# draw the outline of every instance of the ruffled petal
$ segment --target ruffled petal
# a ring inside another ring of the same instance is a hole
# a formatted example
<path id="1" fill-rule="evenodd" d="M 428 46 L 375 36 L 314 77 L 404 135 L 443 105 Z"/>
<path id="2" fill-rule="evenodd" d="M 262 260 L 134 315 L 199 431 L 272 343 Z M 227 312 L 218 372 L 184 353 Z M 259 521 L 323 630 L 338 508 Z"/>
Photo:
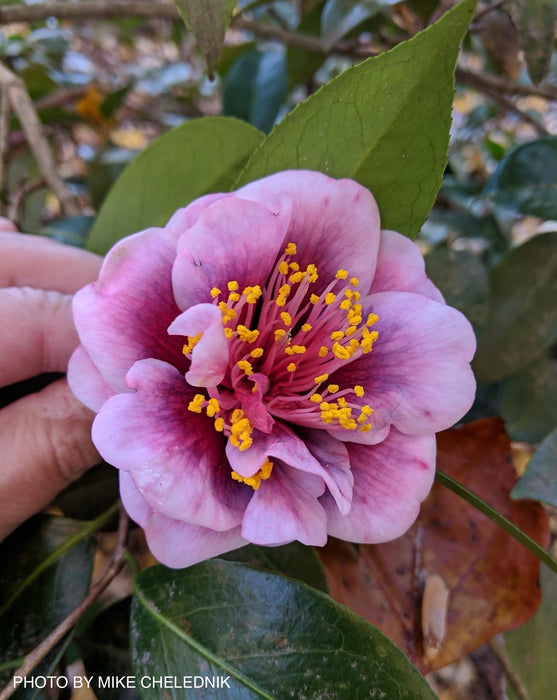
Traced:
<path id="1" fill-rule="evenodd" d="M 406 436 L 393 429 L 385 441 L 373 446 L 347 444 L 354 478 L 354 491 L 351 511 L 346 516 L 342 516 L 330 495 L 326 494 L 321 500 L 327 512 L 329 534 L 349 541 L 363 543 L 378 543 L 388 541 L 400 536 L 412 525 L 418 514 L 420 504 L 429 492 L 434 479 L 436 446 L 435 435 Z"/>
<path id="2" fill-rule="evenodd" d="M 181 351 L 182 343 L 167 333 L 168 326 L 180 312 L 174 300 L 171 283 L 171 269 L 176 255 L 174 238 L 163 229 L 152 228 L 124 239 L 115 245 L 105 259 L 97 282 L 88 285 L 76 293 L 73 304 L 74 319 L 81 342 L 104 378 L 115 391 L 126 391 L 125 375 L 135 361 L 146 358 L 162 359 L 186 371 L 186 361 Z"/>
<path id="3" fill-rule="evenodd" d="M 319 277 L 314 288 L 317 294 L 332 280 L 339 269 L 345 269 L 360 280 L 360 289 L 364 294 L 369 291 L 374 274 L 380 237 L 380 225 L 379 210 L 373 197 L 368 190 L 352 180 L 336 180 L 318 172 L 298 170 L 277 173 L 249 184 L 237 191 L 236 196 L 264 203 L 278 192 L 288 193 L 293 198 L 292 219 L 288 232 L 288 240 L 298 244 L 297 262 L 303 267 L 313 263 L 317 266 Z"/>
<path id="4" fill-rule="evenodd" d="M 341 386 L 358 384 L 364 387 L 366 402 L 375 410 L 370 420 L 375 430 L 382 430 L 386 426 L 393 425 L 402 432 L 414 435 L 438 432 L 451 426 L 465 414 L 473 402 L 476 384 L 470 365 L 476 346 L 473 330 L 467 319 L 457 310 L 419 295 L 403 292 L 386 292 L 373 295 L 362 301 L 366 314 L 371 311 L 379 316 L 379 320 L 373 327 L 379 334 L 372 351 L 335 372 L 330 379 Z"/>
<path id="5" fill-rule="evenodd" d="M 317 498 L 323 493 L 323 482 L 313 475 L 280 465 L 276 465 L 270 479 L 261 483 L 260 487 L 253 495 L 246 509 L 242 523 L 242 534 L 245 539 L 253 543 L 268 546 L 276 546 L 297 540 L 309 546 L 323 546 L 327 539 L 327 522 L 325 510 Z"/>
<path id="6" fill-rule="evenodd" d="M 84 348 L 80 345 L 75 350 L 70 358 L 68 366 L 67 375 L 68 383 L 72 391 L 83 404 L 93 411 L 98 412 L 107 399 L 114 395 L 114 391 L 104 379 Z"/>
<path id="7" fill-rule="evenodd" d="M 179 252 L 173 268 L 173 284 L 176 301 L 182 310 L 199 303 L 211 301 L 210 292 L 213 287 L 222 290 L 224 299 L 228 297 L 227 282 L 237 281 L 240 293 L 247 286 L 263 285 L 271 272 L 277 256 L 281 250 L 290 219 L 290 199 L 286 197 L 275 198 L 269 205 L 272 209 L 257 203 L 227 196 L 206 208 L 197 221 L 179 240 Z"/>
<path id="8" fill-rule="evenodd" d="M 173 519 L 154 511 L 141 496 L 128 472 L 120 472 L 120 492 L 124 506 L 129 515 L 144 529 L 148 545 L 153 555 L 162 563 L 171 568 L 184 568 L 204 560 L 241 547 L 248 543 L 241 537 L 241 527 L 236 527 L 224 532 L 220 532 L 207 528 L 192 525 Z"/>
<path id="9" fill-rule="evenodd" d="M 443 295 L 426 276 L 424 259 L 418 247 L 407 237 L 393 231 L 382 230 L 378 254 L 377 266 L 371 289 L 371 294 L 386 291 L 406 291 L 422 295 L 444 304 Z"/>
<path id="10" fill-rule="evenodd" d="M 206 208 L 217 201 L 226 197 L 232 196 L 226 193 L 213 193 L 198 198 L 185 207 L 179 209 L 171 216 L 164 228 L 173 235 L 176 240 L 184 233 L 196 223 L 200 216 Z"/>
<path id="11" fill-rule="evenodd" d="M 176 368 L 157 360 L 145 360 L 135 363 L 127 376 L 128 386 L 136 391 L 116 395 L 107 401 L 98 414 L 93 424 L 92 439 L 106 461 L 118 468 L 130 472 L 142 496 L 153 509 L 171 518 L 220 531 L 227 530 L 240 524 L 243 509 L 249 497 L 232 479 L 224 451 L 224 439 L 214 431 L 213 420 L 204 415 L 190 412 L 187 407 L 194 394 Z"/>
<path id="12" fill-rule="evenodd" d="M 188 309 L 175 319 L 168 329 L 168 334 L 194 337 L 201 333 L 201 337 L 193 349 L 190 368 L 186 375 L 186 379 L 190 385 L 198 387 L 212 387 L 220 383 L 224 377 L 228 365 L 229 357 L 228 343 L 224 331 L 221 311 L 215 306 L 211 304 L 198 304 Z"/>

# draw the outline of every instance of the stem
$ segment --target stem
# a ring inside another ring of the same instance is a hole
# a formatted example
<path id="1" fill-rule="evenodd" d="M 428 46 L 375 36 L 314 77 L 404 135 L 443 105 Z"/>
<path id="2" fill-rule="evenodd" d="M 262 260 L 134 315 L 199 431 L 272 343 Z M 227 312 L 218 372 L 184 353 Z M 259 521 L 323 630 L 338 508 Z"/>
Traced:
<path id="1" fill-rule="evenodd" d="M 496 658 L 504 672 L 518 700 L 531 700 L 529 693 L 520 676 L 514 667 L 502 644 L 494 638 L 487 642 L 487 645 Z"/>
<path id="2" fill-rule="evenodd" d="M 458 496 L 467 502 L 494 522 L 516 540 L 534 554 L 553 571 L 557 573 L 557 561 L 536 542 L 529 536 L 482 499 L 445 473 L 437 469 L 436 474 L 436 481 L 445 486 Z"/>

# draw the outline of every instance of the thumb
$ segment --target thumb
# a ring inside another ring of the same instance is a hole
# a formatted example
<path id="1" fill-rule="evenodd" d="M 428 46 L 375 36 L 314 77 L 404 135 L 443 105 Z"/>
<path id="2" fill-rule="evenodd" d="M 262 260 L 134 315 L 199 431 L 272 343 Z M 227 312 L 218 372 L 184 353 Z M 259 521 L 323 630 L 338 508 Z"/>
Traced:
<path id="1" fill-rule="evenodd" d="M 48 504 L 57 494 L 101 459 L 91 441 L 91 426 L 94 414 L 75 398 L 69 388 L 66 379 L 60 379 L 39 392 L 26 396 L 0 410 L 0 452 L 3 464 L 0 474 L 0 541 L 27 518 Z"/>

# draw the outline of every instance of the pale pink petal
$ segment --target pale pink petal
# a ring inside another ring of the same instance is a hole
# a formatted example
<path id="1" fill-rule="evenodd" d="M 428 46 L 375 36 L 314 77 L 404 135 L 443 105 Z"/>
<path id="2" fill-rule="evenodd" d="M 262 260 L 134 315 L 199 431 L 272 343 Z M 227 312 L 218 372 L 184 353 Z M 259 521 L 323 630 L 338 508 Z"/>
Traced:
<path id="1" fill-rule="evenodd" d="M 317 265 L 319 278 L 313 289 L 318 293 L 332 280 L 339 269 L 346 269 L 350 275 L 359 278 L 362 293 L 368 293 L 374 275 L 380 236 L 379 210 L 372 195 L 368 190 L 352 180 L 336 180 L 317 172 L 300 170 L 277 173 L 249 184 L 236 192 L 236 196 L 264 203 L 278 192 L 290 193 L 293 201 L 292 218 L 287 238 L 298 245 L 298 253 L 296 259 L 302 267 L 312 263 Z"/>
<path id="2" fill-rule="evenodd" d="M 326 493 L 321 500 L 327 512 L 329 534 L 349 541 L 363 543 L 378 543 L 388 541 L 401 535 L 412 525 L 418 514 L 420 504 L 429 492 L 435 475 L 435 435 L 406 436 L 393 429 L 385 441 L 373 446 L 347 444 L 354 478 L 354 493 L 351 511 L 343 517 L 332 498 Z"/>
<path id="3" fill-rule="evenodd" d="M 263 481 L 259 489 L 255 491 L 246 509 L 242 523 L 242 534 L 245 539 L 259 545 L 274 546 L 297 540 L 309 546 L 324 546 L 327 538 L 327 521 L 325 511 L 318 498 L 323 492 L 322 481 L 313 475 L 280 465 L 275 465 L 269 481 Z"/>
<path id="4" fill-rule="evenodd" d="M 229 357 L 228 343 L 224 331 L 221 312 L 215 305 L 202 303 L 189 308 L 177 317 L 168 329 L 168 334 L 193 337 L 202 332 L 202 335 L 193 349 L 190 368 L 186 375 L 186 379 L 190 385 L 198 387 L 208 387 L 218 385 L 224 377 L 228 365 Z"/>
<path id="5" fill-rule="evenodd" d="M 211 529 L 192 525 L 165 516 L 153 510 L 143 499 L 135 486 L 131 477 L 127 472 L 120 472 L 120 492 L 124 506 L 129 515 L 144 529 L 149 547 L 153 555 L 162 563 L 171 568 L 184 568 L 204 560 L 241 547 L 248 543 L 241 537 L 241 527 L 236 527 L 224 532 L 218 532 Z"/>
<path id="6" fill-rule="evenodd" d="M 164 227 L 177 239 L 186 231 L 193 226 L 206 208 L 215 202 L 226 197 L 230 197 L 230 194 L 222 193 L 215 193 L 202 196 L 195 200 L 185 207 L 178 209 L 171 217 Z"/>
<path id="7" fill-rule="evenodd" d="M 128 386 L 136 391 L 119 394 L 109 399 L 101 409 L 93 424 L 92 439 L 104 459 L 115 467 L 130 472 L 142 496 L 154 509 L 171 518 L 221 531 L 229 529 L 239 524 L 248 496 L 231 477 L 224 450 L 224 438 L 214 430 L 213 420 L 204 415 L 188 411 L 187 407 L 194 394 L 177 369 L 159 360 L 146 360 L 135 363 L 127 376 Z"/>
<path id="8" fill-rule="evenodd" d="M 124 239 L 115 245 L 106 257 L 97 282 L 86 286 L 75 294 L 73 305 L 74 320 L 81 342 L 104 378 L 115 391 L 126 391 L 125 376 L 132 364 L 137 360 L 151 357 L 167 361 L 185 370 L 186 364 L 180 340 L 168 335 L 167 328 L 179 312 L 173 297 L 171 282 L 171 270 L 175 255 L 174 238 L 163 229 L 152 228 Z"/>
<path id="9" fill-rule="evenodd" d="M 330 378 L 340 385 L 362 385 L 365 391 L 364 400 L 375 410 L 370 420 L 377 431 L 391 424 L 402 432 L 415 435 L 438 432 L 451 426 L 465 414 L 473 402 L 476 384 L 470 365 L 476 346 L 473 330 L 467 319 L 457 310 L 419 295 L 403 292 L 386 292 L 373 295 L 363 301 L 365 312 L 372 311 L 379 316 L 379 320 L 372 328 L 380 333 L 371 351 L 336 372 Z"/>
<path id="10" fill-rule="evenodd" d="M 204 211 L 196 222 L 179 240 L 179 253 L 173 268 L 173 283 L 176 300 L 181 309 L 185 309 L 198 303 L 211 301 L 210 292 L 212 288 L 222 289 L 223 295 L 219 300 L 226 300 L 228 296 L 227 283 L 235 280 L 238 284 L 240 294 L 246 286 L 263 285 L 272 271 L 274 262 L 282 247 L 290 219 L 290 201 L 288 197 L 275 198 L 269 208 L 253 202 L 232 197 L 228 197 L 213 204 Z"/>
<path id="11" fill-rule="evenodd" d="M 84 348 L 80 345 L 75 350 L 70 358 L 67 373 L 67 377 L 68 383 L 72 391 L 83 404 L 93 411 L 98 412 L 107 399 L 114 395 L 114 391 L 103 378 Z"/>
<path id="12" fill-rule="evenodd" d="M 371 294 L 386 291 L 406 291 L 422 295 L 442 303 L 444 302 L 443 296 L 427 277 L 425 271 L 424 258 L 416 244 L 407 237 L 395 232 L 382 229 L 376 270 L 371 289 Z"/>

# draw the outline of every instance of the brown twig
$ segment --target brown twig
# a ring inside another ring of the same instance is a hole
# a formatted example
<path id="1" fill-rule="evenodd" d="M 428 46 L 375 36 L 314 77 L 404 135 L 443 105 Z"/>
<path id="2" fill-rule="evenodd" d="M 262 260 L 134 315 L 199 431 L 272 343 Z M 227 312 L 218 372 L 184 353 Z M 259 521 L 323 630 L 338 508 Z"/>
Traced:
<path id="1" fill-rule="evenodd" d="M 49 2 L 31 4 L 12 5 L 0 8 L 0 24 L 5 24 L 19 22 L 34 22 L 46 20 L 50 17 L 54 17 L 60 20 L 109 19 L 127 17 L 153 17 L 173 19 L 178 19 L 179 15 L 174 3 L 163 0 L 156 2 L 149 0 L 83 0 L 78 3 L 68 2 L 64 0 L 53 0 Z"/>
<path id="2" fill-rule="evenodd" d="M 550 135 L 548 130 L 535 118 L 517 106 L 512 100 L 512 99 L 501 93 L 486 90 L 485 93 L 487 97 L 495 102 L 508 111 L 514 112 L 520 119 L 534 128 L 538 136 L 542 137 Z"/>
<path id="3" fill-rule="evenodd" d="M 116 548 L 105 572 L 91 587 L 87 596 L 41 643 L 26 656 L 22 664 L 15 672 L 7 686 L 0 693 L 0 700 L 7 700 L 16 690 L 14 683 L 15 676 L 27 677 L 40 662 L 65 636 L 115 577 L 125 563 L 123 559 L 126 549 L 126 543 L 128 531 L 128 518 L 122 505 L 120 505 L 120 514 Z"/>
<path id="4" fill-rule="evenodd" d="M 551 101 L 557 100 L 557 87 L 550 85 L 537 86 L 533 85 L 524 85 L 494 76 L 485 74 L 480 74 L 458 68 L 455 73 L 457 82 L 476 89 L 483 92 L 487 91 L 491 91 L 513 95 L 532 96 L 538 96 Z"/>
<path id="5" fill-rule="evenodd" d="M 487 642 L 487 645 L 496 658 L 498 662 L 505 674 L 518 700 L 531 700 L 530 695 L 520 676 L 514 667 L 502 644 L 501 644 L 493 638 Z"/>
<path id="6" fill-rule="evenodd" d="M 12 221 L 17 225 L 19 225 L 19 209 L 23 201 L 28 195 L 37 190 L 47 186 L 43 177 L 38 177 L 31 180 L 24 182 L 15 192 L 11 192 L 10 201 L 6 209 L 6 217 Z"/>
<path id="7" fill-rule="evenodd" d="M 497 0 L 497 1 L 477 11 L 473 19 L 472 24 L 477 25 L 485 16 L 501 7 L 505 4 L 506 0 Z"/>

